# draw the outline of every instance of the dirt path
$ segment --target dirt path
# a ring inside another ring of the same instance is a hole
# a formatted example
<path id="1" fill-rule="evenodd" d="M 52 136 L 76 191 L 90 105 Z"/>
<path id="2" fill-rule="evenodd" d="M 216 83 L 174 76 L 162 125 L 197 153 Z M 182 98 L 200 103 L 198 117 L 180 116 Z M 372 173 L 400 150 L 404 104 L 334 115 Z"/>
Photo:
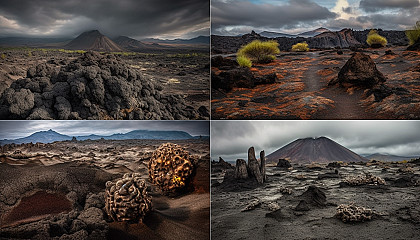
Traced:
<path id="1" fill-rule="evenodd" d="M 325 89 L 326 83 L 317 72 L 323 68 L 320 64 L 320 60 L 318 52 L 309 52 L 310 57 L 315 59 L 308 68 L 303 75 L 303 80 L 305 84 L 305 91 L 310 92 L 314 92 L 314 94 L 330 99 L 334 101 L 334 107 L 328 109 L 320 112 L 312 116 L 312 119 L 371 119 L 375 118 L 375 116 L 365 111 L 365 110 L 359 103 L 363 93 L 362 91 L 356 91 L 351 95 L 347 93 L 344 89 L 336 87 L 329 87 Z"/>

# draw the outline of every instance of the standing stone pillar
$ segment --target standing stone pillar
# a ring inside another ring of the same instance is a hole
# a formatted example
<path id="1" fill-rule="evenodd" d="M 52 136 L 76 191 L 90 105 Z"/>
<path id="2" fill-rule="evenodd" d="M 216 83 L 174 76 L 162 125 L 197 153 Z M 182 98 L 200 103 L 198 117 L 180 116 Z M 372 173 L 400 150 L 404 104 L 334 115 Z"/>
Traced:
<path id="1" fill-rule="evenodd" d="M 238 179 L 246 179 L 250 176 L 248 176 L 248 172 L 246 163 L 244 159 L 237 159 L 236 163 L 235 174 L 235 178 Z"/>
<path id="2" fill-rule="evenodd" d="M 255 152 L 254 147 L 250 147 L 248 151 L 248 163 L 249 171 L 251 176 L 254 176 L 258 183 L 259 184 L 263 184 L 264 180 L 260 170 L 260 167 L 258 161 L 255 156 Z"/>
<path id="3" fill-rule="evenodd" d="M 260 171 L 263 178 L 263 181 L 266 182 L 266 163 L 265 154 L 264 150 L 260 152 L 260 160 L 261 162 Z"/>

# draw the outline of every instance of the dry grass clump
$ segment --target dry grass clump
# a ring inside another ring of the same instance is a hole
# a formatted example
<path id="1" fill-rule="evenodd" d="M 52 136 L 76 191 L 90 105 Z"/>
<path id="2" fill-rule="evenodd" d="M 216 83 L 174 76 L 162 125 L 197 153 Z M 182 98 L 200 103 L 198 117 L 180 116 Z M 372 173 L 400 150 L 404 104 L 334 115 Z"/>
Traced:
<path id="1" fill-rule="evenodd" d="M 366 42 L 367 42 L 369 46 L 377 48 L 381 47 L 385 47 L 387 45 L 387 41 L 386 38 L 379 35 L 376 30 L 371 30 L 368 35 Z"/>
<path id="2" fill-rule="evenodd" d="M 250 67 L 252 64 L 252 62 L 259 63 L 267 63 L 271 62 L 275 59 L 275 55 L 280 53 L 278 46 L 278 42 L 272 40 L 263 42 L 259 40 L 255 40 L 250 43 L 246 45 L 241 47 L 237 53 L 237 62 L 242 66 Z"/>
<path id="3" fill-rule="evenodd" d="M 292 46 L 292 51 L 303 52 L 309 51 L 309 48 L 307 43 L 305 42 L 301 42 L 303 43 L 298 43 Z"/>

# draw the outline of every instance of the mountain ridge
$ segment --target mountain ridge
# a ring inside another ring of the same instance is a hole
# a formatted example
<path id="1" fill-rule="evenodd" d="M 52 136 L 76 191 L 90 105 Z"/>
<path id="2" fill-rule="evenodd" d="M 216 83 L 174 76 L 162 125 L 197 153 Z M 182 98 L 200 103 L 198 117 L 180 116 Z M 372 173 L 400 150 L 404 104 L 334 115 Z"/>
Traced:
<path id="1" fill-rule="evenodd" d="M 26 137 L 14 139 L 6 139 L 0 140 L 0 145 L 15 143 L 15 144 L 28 143 L 32 142 L 33 143 L 39 142 L 44 143 L 50 143 L 56 141 L 63 141 L 70 140 L 74 137 L 78 140 L 97 140 L 101 139 L 110 140 L 117 140 L 140 139 L 145 139 L 168 140 L 175 140 L 196 139 L 200 137 L 196 136 L 193 136 L 188 133 L 184 131 L 172 130 L 135 130 L 125 133 L 117 133 L 110 135 L 99 135 L 93 134 L 82 136 L 70 136 L 61 134 L 51 129 L 47 131 L 39 131 L 32 134 Z M 206 138 L 206 136 L 202 136 L 202 138 Z"/>
<path id="2" fill-rule="evenodd" d="M 388 161 L 398 161 L 409 160 L 417 158 L 419 158 L 420 156 L 402 156 L 390 154 L 375 153 L 373 154 L 367 155 L 366 158 L 370 160 Z"/>

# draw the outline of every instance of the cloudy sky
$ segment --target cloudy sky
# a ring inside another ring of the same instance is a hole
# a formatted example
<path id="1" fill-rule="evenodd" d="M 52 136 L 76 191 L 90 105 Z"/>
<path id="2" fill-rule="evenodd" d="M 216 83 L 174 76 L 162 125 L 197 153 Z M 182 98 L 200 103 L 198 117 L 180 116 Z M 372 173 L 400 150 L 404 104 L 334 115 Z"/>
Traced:
<path id="1" fill-rule="evenodd" d="M 190 38 L 202 35 L 209 35 L 209 0 L 102 0 L 0 0 L 0 37 L 11 36 L 56 37 L 75 37 L 84 31 L 96 29 L 111 37 L 123 35 L 139 39 L 148 37 L 171 38 Z"/>
<path id="2" fill-rule="evenodd" d="M 93 134 L 102 135 L 111 135 L 115 133 L 126 133 L 133 130 L 177 130 L 184 131 L 193 136 L 204 135 L 209 135 L 209 121 L 130 121 L 126 120 L 122 121 L 78 121 L 74 120 L 70 121 L 48 121 L 44 120 L 38 121 L 25 121 L 0 121 L 0 139 L 14 139 L 24 137 L 38 131 L 46 131 L 50 129 L 65 135 L 74 136 L 81 136 Z"/>
<path id="3" fill-rule="evenodd" d="M 420 21 L 420 0 L 212 0 L 211 12 L 212 22 L 212 34 L 225 35 L 235 35 L 247 33 L 254 29 L 256 32 L 267 31 L 271 31 L 295 34 L 315 29 L 319 27 L 325 27 L 331 30 L 340 30 L 344 28 L 362 29 L 379 28 L 390 30 L 405 30 L 410 27 L 415 25 L 416 21 Z"/>
<path id="4" fill-rule="evenodd" d="M 295 140 L 299 138 L 316 137 L 325 136 L 333 140 L 359 154 L 387 153 L 402 156 L 407 156 L 420 155 L 420 121 L 312 121 L 212 121 L 211 126 L 211 153 L 212 159 L 217 159 L 221 157 L 226 160 L 234 161 L 238 158 L 247 159 L 247 151 L 249 147 L 254 146 L 257 152 L 264 150 L 267 155 Z"/>

